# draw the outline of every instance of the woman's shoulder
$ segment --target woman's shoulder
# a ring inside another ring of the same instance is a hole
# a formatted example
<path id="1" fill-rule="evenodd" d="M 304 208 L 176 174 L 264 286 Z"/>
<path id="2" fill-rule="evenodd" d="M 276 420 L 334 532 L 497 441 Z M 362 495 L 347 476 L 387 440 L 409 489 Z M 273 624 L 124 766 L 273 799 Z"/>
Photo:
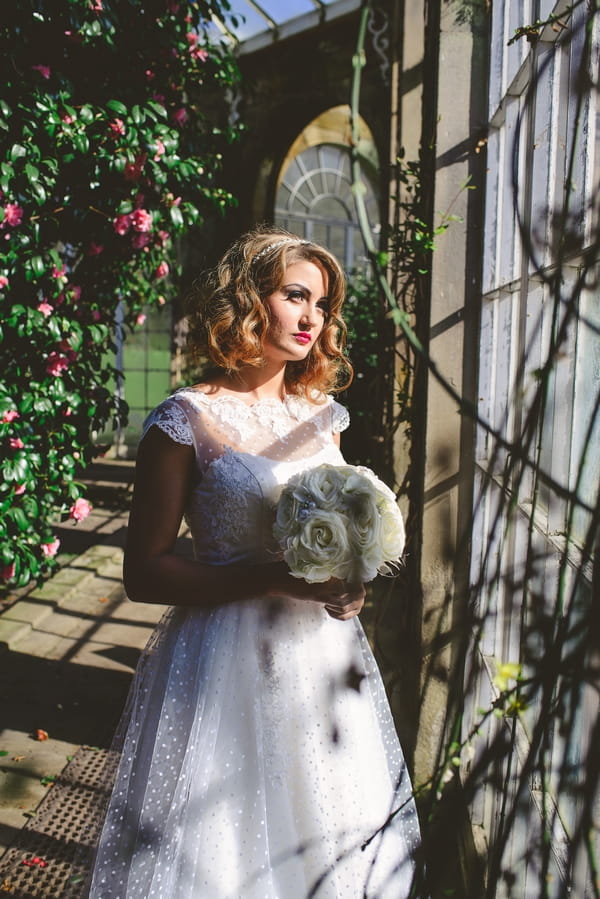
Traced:
<path id="1" fill-rule="evenodd" d="M 154 425 L 177 443 L 187 445 L 194 445 L 193 434 L 189 411 L 189 404 L 193 388 L 184 387 L 177 390 L 160 402 L 148 415 L 143 423 L 142 434 L 142 439 Z"/>
<path id="2" fill-rule="evenodd" d="M 346 429 L 350 422 L 350 417 L 347 409 L 330 394 L 326 394 L 315 390 L 308 395 L 292 396 L 287 399 L 292 407 L 297 406 L 298 413 L 302 413 L 297 417 L 310 417 L 317 415 L 326 420 L 333 431 L 338 433 Z"/>
<path id="3" fill-rule="evenodd" d="M 227 399 L 234 399 L 222 391 L 216 383 L 207 382 L 179 388 L 164 399 L 150 412 L 144 422 L 142 438 L 154 424 L 179 443 L 190 445 L 195 443 L 194 434 L 197 440 L 208 422 L 216 418 L 219 419 L 226 415 L 228 403 Z"/>

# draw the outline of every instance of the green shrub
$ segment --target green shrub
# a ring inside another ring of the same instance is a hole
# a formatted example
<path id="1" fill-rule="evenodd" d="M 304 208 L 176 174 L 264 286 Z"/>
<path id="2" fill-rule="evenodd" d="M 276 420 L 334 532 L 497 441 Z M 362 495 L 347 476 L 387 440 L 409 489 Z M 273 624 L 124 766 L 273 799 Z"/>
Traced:
<path id="1" fill-rule="evenodd" d="M 53 568 L 57 545 L 53 528 L 62 517 L 82 518 L 89 509 L 76 478 L 95 453 L 91 434 L 125 412 L 111 388 L 115 308 L 124 299 L 127 328 L 142 322 L 146 305 L 166 303 L 175 291 L 178 272 L 175 240 L 216 208 L 223 209 L 233 198 L 219 186 L 220 150 L 233 133 L 226 123 L 226 90 L 238 76 L 231 57 L 222 42 L 208 39 L 211 14 L 224 15 L 229 3 L 152 0 L 23 0 L 3 5 L 1 25 L 0 136 L 0 436 L 3 478 L 0 487 L 0 579 L 19 587 Z"/>

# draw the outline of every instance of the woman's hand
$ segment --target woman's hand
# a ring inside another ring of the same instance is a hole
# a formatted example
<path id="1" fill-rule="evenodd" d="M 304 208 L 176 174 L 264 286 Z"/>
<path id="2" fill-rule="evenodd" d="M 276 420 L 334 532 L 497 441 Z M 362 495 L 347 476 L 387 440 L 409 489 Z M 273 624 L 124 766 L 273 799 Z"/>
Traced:
<path id="1" fill-rule="evenodd" d="M 325 586 L 330 587 L 330 591 L 324 604 L 325 609 L 330 616 L 338 620 L 347 620 L 359 614 L 364 605 L 366 592 L 363 584 L 354 584 L 350 585 L 336 579 L 331 579 Z"/>
<path id="2" fill-rule="evenodd" d="M 365 599 L 365 588 L 363 584 L 349 584 L 337 578 L 332 578 L 324 583 L 309 583 L 302 579 L 292 577 L 284 563 L 280 563 L 272 568 L 280 573 L 280 578 L 275 579 L 269 592 L 275 595 L 285 595 L 294 599 L 306 600 L 321 603 L 330 616 L 338 620 L 347 620 L 359 614 L 363 607 Z"/>

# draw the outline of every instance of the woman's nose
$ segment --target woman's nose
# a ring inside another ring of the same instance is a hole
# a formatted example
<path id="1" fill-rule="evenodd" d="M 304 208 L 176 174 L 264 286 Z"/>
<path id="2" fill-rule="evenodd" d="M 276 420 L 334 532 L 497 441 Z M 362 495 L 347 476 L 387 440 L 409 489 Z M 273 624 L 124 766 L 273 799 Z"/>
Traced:
<path id="1" fill-rule="evenodd" d="M 310 328 L 315 326 L 316 322 L 316 312 L 310 309 L 310 307 L 303 311 L 300 321 L 300 326 L 303 330 L 307 330 Z"/>

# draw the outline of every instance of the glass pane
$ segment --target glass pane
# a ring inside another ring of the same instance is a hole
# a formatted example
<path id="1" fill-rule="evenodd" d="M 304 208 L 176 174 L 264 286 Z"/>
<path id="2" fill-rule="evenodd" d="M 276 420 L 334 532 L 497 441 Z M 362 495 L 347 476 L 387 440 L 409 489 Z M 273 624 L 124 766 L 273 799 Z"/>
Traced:
<path id="1" fill-rule="evenodd" d="M 303 14 L 315 11 L 315 4 L 309 0 L 285 0 L 285 3 L 280 0 L 260 0 L 259 5 L 271 18 L 279 24 L 283 23 Z"/>
<path id="2" fill-rule="evenodd" d="M 351 220 L 351 212 L 341 200 L 333 196 L 326 196 L 319 199 L 313 206 L 311 211 L 321 217 L 331 220 Z"/>

